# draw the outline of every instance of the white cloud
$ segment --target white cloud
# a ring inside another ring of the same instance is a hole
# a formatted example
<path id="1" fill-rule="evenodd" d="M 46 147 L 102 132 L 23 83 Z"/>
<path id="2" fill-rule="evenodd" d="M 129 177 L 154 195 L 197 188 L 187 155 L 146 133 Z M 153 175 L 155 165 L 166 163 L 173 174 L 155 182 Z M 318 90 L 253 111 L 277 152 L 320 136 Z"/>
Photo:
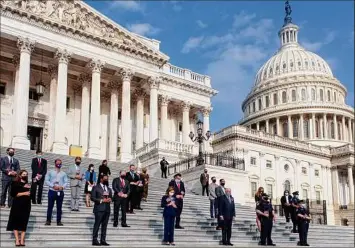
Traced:
<path id="1" fill-rule="evenodd" d="M 110 4 L 109 8 L 114 9 L 121 9 L 128 10 L 136 12 L 143 11 L 143 6 L 137 1 L 125 0 L 123 1 L 111 1 Z"/>
<path id="2" fill-rule="evenodd" d="M 178 1 L 170 0 L 170 2 L 172 5 L 173 10 L 176 12 L 180 12 L 182 9 L 181 5 L 178 4 Z"/>
<path id="3" fill-rule="evenodd" d="M 205 28 L 209 26 L 200 20 L 198 20 L 196 21 L 197 25 L 201 28 Z"/>
<path id="4" fill-rule="evenodd" d="M 183 53 L 189 53 L 191 50 L 196 48 L 200 46 L 201 43 L 204 38 L 203 36 L 199 37 L 191 37 L 185 42 L 181 51 Z"/>
<path id="5" fill-rule="evenodd" d="M 233 27 L 236 28 L 242 27 L 250 23 L 256 16 L 256 14 L 255 13 L 251 14 L 247 14 L 245 11 L 241 11 L 239 14 L 235 15 L 234 14 L 234 18 Z"/>
<path id="6" fill-rule="evenodd" d="M 244 29 L 240 31 L 239 35 L 240 35 L 244 38 L 253 38 L 259 43 L 261 42 L 268 43 L 272 28 L 273 28 L 273 20 L 271 19 L 261 19 L 261 20 L 254 24 L 250 25 Z"/>
<path id="7" fill-rule="evenodd" d="M 142 23 L 138 24 L 131 24 L 127 26 L 128 29 L 133 32 L 143 36 L 150 35 L 150 36 L 158 34 L 160 31 L 160 29 L 152 26 L 151 24 L 147 23 Z"/>
<path id="8" fill-rule="evenodd" d="M 301 41 L 302 46 L 308 50 L 313 52 L 317 52 L 325 45 L 327 45 L 331 43 L 335 40 L 336 34 L 336 32 L 334 31 L 325 31 L 327 32 L 325 37 L 323 41 L 321 41 L 311 42 L 306 40 L 302 42 Z"/>

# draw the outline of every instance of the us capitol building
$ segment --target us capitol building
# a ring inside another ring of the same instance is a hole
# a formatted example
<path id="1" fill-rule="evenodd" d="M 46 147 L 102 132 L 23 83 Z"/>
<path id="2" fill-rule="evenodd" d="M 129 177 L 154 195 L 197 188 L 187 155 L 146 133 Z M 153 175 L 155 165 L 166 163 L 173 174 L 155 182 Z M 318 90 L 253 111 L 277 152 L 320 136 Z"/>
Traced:
<path id="1" fill-rule="evenodd" d="M 169 57 L 159 49 L 160 41 L 139 36 L 118 25 L 82 1 L 52 1 L 0 0 L 1 20 L 0 89 L 1 113 L 0 142 L 1 146 L 44 151 L 67 155 L 76 152 L 85 157 L 123 162 L 134 162 L 147 167 L 152 174 L 158 169 L 158 163 L 164 155 L 171 164 L 197 154 L 198 149 L 189 137 L 190 131 L 196 132 L 196 120 L 202 114 L 204 134 L 209 128 L 209 115 L 212 110 L 211 98 L 219 92 L 211 87 L 211 77 L 169 64 Z M 348 219 L 353 225 L 354 187 L 354 109 L 345 104 L 346 89 L 333 75 L 330 67 L 322 58 L 300 46 L 298 42 L 298 26 L 293 24 L 288 13 L 279 34 L 281 49 L 258 70 L 253 87 L 241 106 L 245 116 L 239 123 L 216 132 L 204 147 L 205 151 L 236 158 L 243 158 L 245 162 L 244 170 L 240 171 L 222 167 L 209 166 L 209 172 L 219 178 L 224 177 L 238 202 L 247 204 L 253 202 L 253 195 L 259 186 L 263 186 L 273 199 L 278 201 L 286 189 L 300 191 L 300 197 L 327 201 L 328 224 L 341 224 L 342 219 Z M 197 187 L 197 178 L 201 172 L 201 168 L 185 172 L 184 180 Z"/>

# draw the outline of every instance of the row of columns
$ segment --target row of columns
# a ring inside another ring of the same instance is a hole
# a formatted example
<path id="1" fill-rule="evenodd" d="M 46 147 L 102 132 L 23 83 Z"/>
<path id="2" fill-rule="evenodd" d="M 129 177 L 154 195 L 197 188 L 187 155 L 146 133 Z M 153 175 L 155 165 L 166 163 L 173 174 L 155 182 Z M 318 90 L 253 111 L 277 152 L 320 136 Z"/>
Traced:
<path id="1" fill-rule="evenodd" d="M 339 172 L 337 167 L 333 167 L 335 168 L 332 168 L 332 178 L 333 186 L 332 190 L 333 190 L 334 203 L 338 205 L 340 205 L 340 201 L 339 196 L 340 192 L 339 183 Z M 349 200 L 349 204 L 352 205 L 354 204 L 354 192 L 353 165 L 348 165 L 347 168 L 348 179 L 349 185 L 349 195 L 350 199 Z"/>

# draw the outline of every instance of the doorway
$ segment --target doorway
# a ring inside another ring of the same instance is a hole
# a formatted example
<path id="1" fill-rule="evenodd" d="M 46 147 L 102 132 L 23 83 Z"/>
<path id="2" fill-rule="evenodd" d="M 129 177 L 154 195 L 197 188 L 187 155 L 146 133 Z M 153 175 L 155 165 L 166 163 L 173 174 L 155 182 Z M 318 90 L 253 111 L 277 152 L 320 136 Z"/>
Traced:
<path id="1" fill-rule="evenodd" d="M 43 128 L 40 127 L 28 126 L 27 133 L 28 137 L 30 141 L 30 149 L 33 150 L 42 150 L 42 142 L 43 132 Z"/>

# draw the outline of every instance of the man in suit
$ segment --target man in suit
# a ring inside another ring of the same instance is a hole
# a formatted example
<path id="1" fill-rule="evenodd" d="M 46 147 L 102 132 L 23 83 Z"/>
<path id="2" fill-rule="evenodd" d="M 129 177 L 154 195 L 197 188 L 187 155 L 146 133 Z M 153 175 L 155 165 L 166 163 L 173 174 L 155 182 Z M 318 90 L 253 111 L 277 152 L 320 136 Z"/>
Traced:
<path id="1" fill-rule="evenodd" d="M 165 157 L 163 157 L 160 163 L 161 169 L 161 175 L 162 179 L 163 177 L 167 178 L 167 171 L 169 163 L 165 160 Z"/>
<path id="2" fill-rule="evenodd" d="M 222 244 L 225 245 L 233 246 L 233 245 L 230 241 L 231 237 L 232 227 L 233 218 L 235 217 L 235 206 L 234 199 L 231 195 L 231 189 L 227 188 L 225 190 L 225 195 L 222 196 L 220 200 L 220 210 L 219 212 L 220 218 L 223 222 L 222 235 Z"/>
<path id="3" fill-rule="evenodd" d="M 42 198 L 43 188 L 45 177 L 47 173 L 47 160 L 43 158 L 42 157 L 43 154 L 39 149 L 36 153 L 37 157 L 32 159 L 31 167 L 32 171 L 31 197 L 32 203 L 33 204 L 41 204 Z M 36 200 L 36 196 L 37 186 L 38 188 L 37 203 Z"/>
<path id="4" fill-rule="evenodd" d="M 0 206 L 1 208 L 5 207 L 6 196 L 8 193 L 8 207 L 11 208 L 12 204 L 11 190 L 11 186 L 12 180 L 16 177 L 18 172 L 20 171 L 20 167 L 19 162 L 14 156 L 15 151 L 13 148 L 9 148 L 5 151 L 7 152 L 7 156 L 3 157 L 1 161 L 2 181 L 2 191 L 1 195 Z"/>
<path id="5" fill-rule="evenodd" d="M 292 196 L 290 195 L 288 190 L 285 190 L 283 195 L 280 200 L 281 202 L 281 204 L 285 214 L 286 222 L 290 222 L 290 214 L 292 210 L 292 205 L 291 207 L 292 201 Z"/>
<path id="6" fill-rule="evenodd" d="M 85 177 L 86 169 L 80 166 L 81 162 L 81 157 L 76 157 L 75 160 L 75 165 L 70 166 L 68 171 L 68 175 L 70 179 L 71 197 L 71 211 L 79 211 L 79 206 L 80 198 L 82 183 L 85 179 Z"/>
<path id="7" fill-rule="evenodd" d="M 181 174 L 179 173 L 174 176 L 174 180 L 173 180 L 169 183 L 169 187 L 173 187 L 174 189 L 175 194 L 176 198 L 176 207 L 177 205 L 176 214 L 176 219 L 175 228 L 178 229 L 184 229 L 180 224 L 181 219 L 181 215 L 183 207 L 183 200 L 185 193 L 185 189 L 184 184 L 181 180 Z"/>
<path id="8" fill-rule="evenodd" d="M 118 221 L 119 211 L 121 207 L 121 226 L 124 227 L 129 227 L 126 222 L 126 206 L 127 198 L 130 193 L 130 186 L 129 182 L 125 179 L 126 177 L 126 171 L 122 170 L 124 171 L 120 171 L 120 177 L 115 178 L 112 183 L 112 186 L 114 193 L 113 199 L 114 203 L 114 221 L 113 226 L 116 227 L 118 226 Z"/>
<path id="9" fill-rule="evenodd" d="M 207 169 L 206 170 L 205 168 L 204 173 L 202 173 L 200 177 L 200 181 L 202 188 L 202 196 L 204 196 L 204 194 L 205 190 L 208 197 L 209 195 L 209 176 Z"/>
<path id="10" fill-rule="evenodd" d="M 217 198 L 216 197 L 217 203 L 217 213 L 219 213 L 219 207 L 220 209 L 219 203 L 220 205 L 220 200 L 225 194 L 225 181 L 224 179 L 220 179 L 220 185 L 217 187 L 216 187 L 215 191 Z M 221 230 L 223 225 L 223 223 L 220 218 L 219 219 L 220 214 L 218 214 L 218 224 L 216 228 L 216 230 Z"/>
<path id="11" fill-rule="evenodd" d="M 299 193 L 300 192 L 296 191 L 292 193 L 293 195 L 291 202 L 291 218 L 293 225 L 292 233 L 298 233 L 298 222 L 297 215 L 296 213 L 299 206 L 298 204 L 299 198 Z"/>
<path id="12" fill-rule="evenodd" d="M 93 231 L 93 237 L 92 246 L 110 246 L 106 241 L 106 236 L 107 226 L 109 221 L 110 211 L 110 204 L 112 200 L 112 190 L 108 186 L 108 176 L 103 174 L 100 178 L 100 183 L 93 187 L 91 195 L 91 200 L 95 203 L 94 206 L 93 212 L 95 216 L 95 219 Z M 101 224 L 101 239 L 99 243 L 97 239 L 98 237 L 98 232 Z"/>
<path id="13" fill-rule="evenodd" d="M 139 194 L 138 193 L 138 187 L 140 179 L 138 175 L 135 172 L 135 165 L 131 164 L 129 168 L 130 171 L 126 174 L 126 179 L 129 183 L 130 187 L 130 193 L 128 196 L 126 205 L 126 209 L 129 213 L 134 214 L 134 213 L 133 209 L 137 207 Z"/>

